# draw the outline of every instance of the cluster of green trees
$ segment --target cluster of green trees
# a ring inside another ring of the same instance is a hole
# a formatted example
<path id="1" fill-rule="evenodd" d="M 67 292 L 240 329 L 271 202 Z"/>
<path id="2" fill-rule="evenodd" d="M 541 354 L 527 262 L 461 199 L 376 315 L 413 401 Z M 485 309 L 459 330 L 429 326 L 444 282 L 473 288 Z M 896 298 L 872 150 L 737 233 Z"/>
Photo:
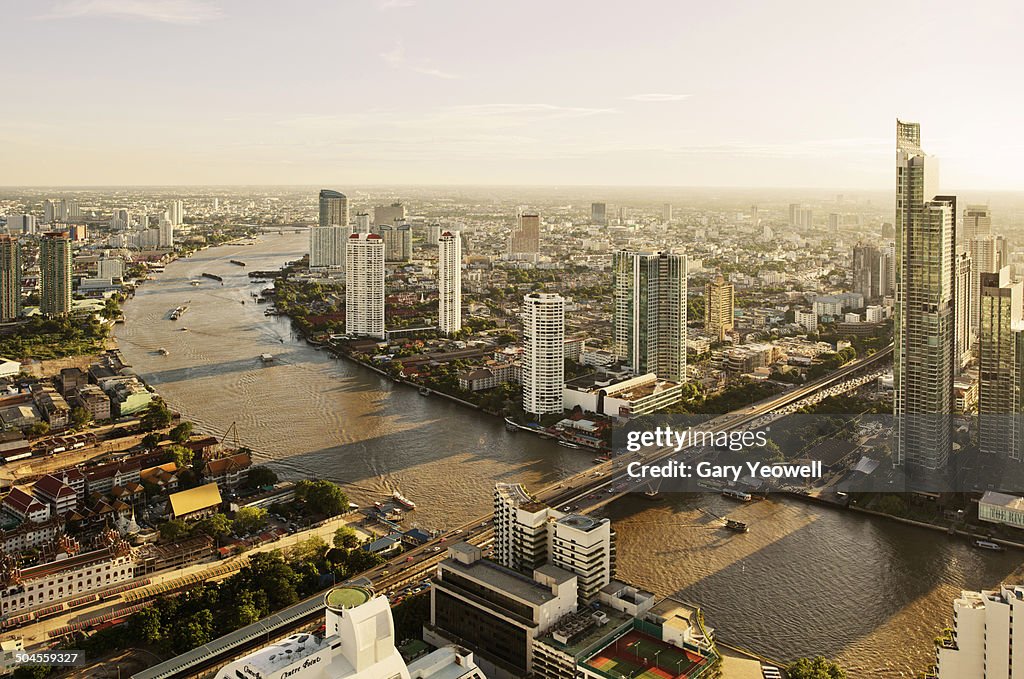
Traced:
<path id="1" fill-rule="evenodd" d="M 817 656 L 813 658 L 801 658 L 788 666 L 786 670 L 790 679 L 846 679 L 846 673 L 838 664 L 821 656 Z"/>
<path id="2" fill-rule="evenodd" d="M 136 645 L 144 645 L 168 654 L 180 654 L 294 604 L 337 582 L 341 582 L 382 562 L 382 558 L 358 548 L 347 549 L 331 548 L 320 538 L 311 538 L 289 550 L 255 553 L 240 571 L 219 583 L 209 582 L 189 589 L 176 596 L 158 599 L 153 605 L 134 614 L 122 625 L 104 630 L 83 641 L 73 642 L 92 656 Z"/>
<path id="3" fill-rule="evenodd" d="M 308 510 L 323 517 L 329 517 L 339 515 L 348 511 L 349 500 L 345 494 L 338 485 L 326 480 L 302 480 L 297 483 L 295 489 L 295 496 L 297 500 L 303 502 Z"/>
<path id="4" fill-rule="evenodd" d="M 834 371 L 857 358 L 857 350 L 852 346 L 848 346 L 836 352 L 823 353 L 818 356 L 818 362 L 814 363 L 807 371 L 807 376 L 809 380 L 817 379 L 826 375 Z"/>
<path id="5" fill-rule="evenodd" d="M 705 396 L 695 384 L 684 385 L 683 401 L 667 408 L 662 412 L 670 414 L 717 414 L 726 413 L 747 406 L 776 394 L 780 391 L 780 387 L 764 382 L 744 379 L 731 385 L 722 391 L 711 396 Z"/>
<path id="6" fill-rule="evenodd" d="M 12 334 L 0 337 L 0 355 L 15 359 L 23 359 L 30 358 L 42 360 L 101 353 L 105 348 L 105 342 L 109 334 L 109 327 L 94 317 L 77 317 L 49 318 L 33 317 L 18 325 Z"/>

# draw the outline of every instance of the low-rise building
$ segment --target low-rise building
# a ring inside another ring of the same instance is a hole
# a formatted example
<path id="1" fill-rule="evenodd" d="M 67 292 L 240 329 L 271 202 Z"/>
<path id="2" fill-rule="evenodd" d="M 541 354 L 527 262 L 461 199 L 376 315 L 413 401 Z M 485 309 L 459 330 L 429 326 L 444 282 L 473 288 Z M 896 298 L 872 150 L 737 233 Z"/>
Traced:
<path id="1" fill-rule="evenodd" d="M 530 577 L 481 558 L 480 548 L 463 542 L 449 547 L 448 558 L 439 564 L 437 577 L 431 589 L 431 619 L 424 629 L 424 640 L 435 646 L 454 644 L 474 649 L 479 665 L 491 676 L 526 676 L 533 671 L 533 642 L 549 630 L 563 617 L 577 610 L 577 575 L 551 565 L 537 568 Z"/>
<path id="2" fill-rule="evenodd" d="M 76 555 L 67 556 L 48 563 L 24 569 L 11 566 L 0 571 L 0 614 L 7 615 L 51 605 L 62 601 L 107 588 L 129 581 L 135 577 L 136 555 L 128 544 L 111 536 L 111 542 L 107 548 Z"/>
<path id="3" fill-rule="evenodd" d="M 32 387 L 31 393 L 35 404 L 52 429 L 61 429 L 67 427 L 70 423 L 70 416 L 71 410 L 67 402 L 51 385 L 37 384 Z"/>
<path id="4" fill-rule="evenodd" d="M 986 491 L 978 503 L 978 520 L 995 523 L 1024 529 L 1024 498 L 1017 496 L 991 491 Z"/>
<path id="5" fill-rule="evenodd" d="M 79 502 L 79 496 L 70 485 L 54 475 L 47 474 L 43 476 L 34 483 L 32 489 L 33 495 L 39 500 L 49 505 L 51 509 L 51 513 L 57 516 L 63 516 L 75 510 Z"/>
<path id="6" fill-rule="evenodd" d="M 244 483 L 248 476 L 249 470 L 252 464 L 251 453 L 241 452 L 230 456 L 214 459 L 207 462 L 203 469 L 203 477 L 207 482 L 211 482 L 224 489 L 235 489 Z"/>
<path id="7" fill-rule="evenodd" d="M 94 421 L 100 421 L 110 419 L 112 412 L 110 398 L 98 385 L 88 384 L 69 393 L 70 403 L 75 407 L 81 407 L 89 413 Z"/>
<path id="8" fill-rule="evenodd" d="M 634 417 L 651 413 L 681 401 L 683 384 L 659 378 L 654 372 L 623 380 L 618 380 L 605 374 L 597 373 L 566 382 L 563 391 L 563 402 L 566 409 L 580 408 L 584 411 L 622 418 Z"/>
<path id="9" fill-rule="evenodd" d="M 222 503 L 222 499 L 216 483 L 208 483 L 198 487 L 174 493 L 169 496 L 173 519 L 197 519 L 217 513 Z"/>
<path id="10" fill-rule="evenodd" d="M 51 516 L 50 507 L 16 485 L 0 502 L 0 510 L 20 521 L 25 522 L 41 523 L 47 521 Z"/>
<path id="11" fill-rule="evenodd" d="M 107 379 L 101 386 L 109 396 L 111 403 L 111 412 L 113 417 L 118 418 L 136 414 L 146 409 L 153 400 L 153 395 L 137 377 L 131 376 Z"/>

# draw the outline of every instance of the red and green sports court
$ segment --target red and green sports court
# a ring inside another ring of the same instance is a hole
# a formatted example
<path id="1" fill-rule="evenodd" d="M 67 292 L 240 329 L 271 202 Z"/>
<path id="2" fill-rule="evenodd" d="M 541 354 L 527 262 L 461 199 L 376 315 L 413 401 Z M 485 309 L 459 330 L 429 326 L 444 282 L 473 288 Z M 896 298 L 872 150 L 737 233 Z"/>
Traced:
<path id="1" fill-rule="evenodd" d="M 586 661 L 586 664 L 611 677 L 622 677 L 626 679 L 685 679 L 700 670 L 707 660 L 701 656 L 676 647 L 634 629 L 603 649 Z"/>

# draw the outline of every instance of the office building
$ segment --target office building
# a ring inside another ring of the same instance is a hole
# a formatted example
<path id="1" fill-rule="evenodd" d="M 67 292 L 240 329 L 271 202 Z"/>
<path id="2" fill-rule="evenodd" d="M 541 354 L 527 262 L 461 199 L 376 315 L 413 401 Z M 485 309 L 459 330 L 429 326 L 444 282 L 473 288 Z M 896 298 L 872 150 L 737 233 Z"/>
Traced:
<path id="1" fill-rule="evenodd" d="M 600 203 L 596 202 L 591 204 L 591 223 L 597 225 L 607 225 L 607 208 L 605 203 Z"/>
<path id="2" fill-rule="evenodd" d="M 40 241 L 39 259 L 40 277 L 40 312 L 44 317 L 51 318 L 66 315 L 72 310 L 72 247 L 68 232 L 50 232 L 43 235 Z"/>
<path id="3" fill-rule="evenodd" d="M 613 256 L 614 315 L 613 320 L 613 349 L 616 355 L 628 365 L 635 376 L 653 372 L 660 378 L 677 382 L 686 382 L 687 294 L 687 259 L 685 255 L 662 252 L 640 252 L 618 251 Z"/>
<path id="4" fill-rule="evenodd" d="M 560 295 L 549 293 L 531 293 L 524 297 L 522 316 L 522 341 L 524 350 L 522 361 L 523 407 L 526 412 L 535 416 L 562 413 L 563 406 L 565 321 L 565 301 Z"/>
<path id="5" fill-rule="evenodd" d="M 21 280 L 22 264 L 20 243 L 12 236 L 4 234 L 0 236 L 0 322 L 7 322 L 18 318 L 21 314 Z"/>
<path id="6" fill-rule="evenodd" d="M 665 203 L 662 207 L 662 220 L 666 223 L 672 222 L 673 218 L 673 207 L 671 203 Z M 752 217 L 756 224 L 757 218 L 757 209 L 755 206 Z"/>
<path id="7" fill-rule="evenodd" d="M 1022 282 L 1011 282 L 1009 267 L 1005 267 L 997 273 L 982 273 L 980 279 L 980 320 L 978 342 L 979 375 L 978 394 L 979 447 L 982 453 L 1015 460 L 1021 460 L 1021 449 L 1024 444 L 1020 420 L 1022 411 L 1021 374 L 1021 357 L 1017 355 L 1019 334 L 1022 329 Z"/>
<path id="8" fill-rule="evenodd" d="M 385 286 L 384 245 L 382 237 L 377 234 L 352 234 L 347 238 L 346 259 L 346 305 L 345 328 L 346 334 L 384 339 Z"/>
<path id="9" fill-rule="evenodd" d="M 290 679 L 422 679 L 484 679 L 485 675 L 476 665 L 472 653 L 458 647 L 446 646 L 414 661 L 407 666 L 396 646 L 396 631 L 388 599 L 364 587 L 345 586 L 334 588 L 325 595 L 325 624 L 321 632 L 294 634 L 227 664 L 217 672 L 216 679 Z"/>
<path id="10" fill-rule="evenodd" d="M 723 276 L 719 274 L 705 285 L 705 330 L 709 336 L 717 337 L 719 341 L 723 341 L 729 333 L 733 331 L 735 323 L 734 316 L 734 288 L 733 284 L 726 282 Z"/>
<path id="11" fill-rule="evenodd" d="M 373 227 L 371 216 L 367 213 L 362 212 L 355 215 L 354 232 L 359 233 L 368 233 L 376 231 Z"/>
<path id="12" fill-rule="evenodd" d="M 881 283 L 881 254 L 878 247 L 868 244 L 858 243 L 853 250 L 853 291 L 861 294 L 867 300 L 876 300 L 883 295 Z"/>
<path id="13" fill-rule="evenodd" d="M 963 212 L 963 242 L 968 242 L 974 238 L 992 235 L 992 226 L 991 211 L 987 205 L 967 204 Z"/>
<path id="14" fill-rule="evenodd" d="M 893 462 L 905 467 L 912 484 L 930 484 L 944 473 L 952 448 L 953 381 L 955 370 L 955 234 L 956 198 L 942 195 L 927 201 L 937 179 L 934 161 L 921 150 L 919 124 L 897 121 L 897 206 L 895 218 L 897 273 L 897 288 L 895 304 L 894 393 L 894 413 L 897 419 Z"/>
<path id="15" fill-rule="evenodd" d="M 971 359 L 974 342 L 974 333 L 971 327 L 971 314 L 972 302 L 974 295 L 972 289 L 972 262 L 968 252 L 959 252 L 956 258 L 955 283 L 955 324 L 956 346 L 956 361 L 955 368 L 958 375 L 965 368 Z"/>
<path id="16" fill-rule="evenodd" d="M 1014 634 L 1016 621 L 1024 620 L 1024 587 L 1002 584 L 997 590 L 963 591 L 953 603 L 953 627 L 936 638 L 936 663 L 933 675 L 938 679 L 1011 679 L 1020 673 L 1014 671 L 1014 658 L 1019 668 L 1024 657 L 1024 629 Z"/>
<path id="17" fill-rule="evenodd" d="M 529 676 L 533 670 L 533 648 L 535 640 L 557 624 L 560 619 L 577 611 L 577 575 L 548 564 L 535 569 L 530 577 L 482 558 L 480 548 L 466 543 L 457 543 L 448 547 L 448 558 L 441 562 L 431 588 L 431 622 L 424 627 L 424 641 L 435 646 L 454 644 L 472 649 L 481 668 L 490 676 Z"/>
<path id="18" fill-rule="evenodd" d="M 345 265 L 345 255 L 348 239 L 352 231 L 346 226 L 329 226 L 314 226 L 310 228 L 310 244 L 309 267 L 313 270 L 320 270 L 343 269 Z"/>
<path id="19" fill-rule="evenodd" d="M 322 189 L 319 194 L 319 219 L 318 223 L 320 227 L 336 226 L 349 227 L 349 206 L 347 196 L 337 191 L 326 189 Z"/>
<path id="20" fill-rule="evenodd" d="M 539 253 L 540 243 L 540 217 L 536 214 L 518 214 L 516 223 L 509 237 L 508 251 L 509 255 L 535 255 Z"/>
<path id="21" fill-rule="evenodd" d="M 373 208 L 373 226 L 387 225 L 393 226 L 397 223 L 406 221 L 406 207 L 398 201 L 386 206 L 377 206 Z"/>
<path id="22" fill-rule="evenodd" d="M 462 330 L 461 305 L 461 281 L 462 269 L 461 238 L 459 232 L 444 231 L 438 240 L 438 301 L 439 305 L 438 326 L 440 333 L 451 336 Z"/>
<path id="23" fill-rule="evenodd" d="M 386 262 L 409 262 L 412 258 L 412 233 L 410 224 L 398 224 L 386 225 L 380 224 L 373 228 L 372 232 L 380 234 L 384 240 Z"/>

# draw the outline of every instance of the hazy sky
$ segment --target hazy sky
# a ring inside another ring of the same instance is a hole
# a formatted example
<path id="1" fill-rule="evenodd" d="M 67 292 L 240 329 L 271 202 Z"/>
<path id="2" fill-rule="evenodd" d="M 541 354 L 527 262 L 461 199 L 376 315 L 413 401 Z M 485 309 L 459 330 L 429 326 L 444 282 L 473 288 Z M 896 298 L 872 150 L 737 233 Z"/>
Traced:
<path id="1" fill-rule="evenodd" d="M 1019 32 L 1024 13 L 1019 2 L 796 1 L 422 0 L 0 0 L 4 31 L 0 78 L 4 99 L 0 123 L 0 185 L 271 183 L 324 184 L 551 184 L 887 188 L 892 186 L 895 117 L 921 121 L 924 148 L 941 157 L 943 188 L 1024 190 L 1024 75 Z"/>

